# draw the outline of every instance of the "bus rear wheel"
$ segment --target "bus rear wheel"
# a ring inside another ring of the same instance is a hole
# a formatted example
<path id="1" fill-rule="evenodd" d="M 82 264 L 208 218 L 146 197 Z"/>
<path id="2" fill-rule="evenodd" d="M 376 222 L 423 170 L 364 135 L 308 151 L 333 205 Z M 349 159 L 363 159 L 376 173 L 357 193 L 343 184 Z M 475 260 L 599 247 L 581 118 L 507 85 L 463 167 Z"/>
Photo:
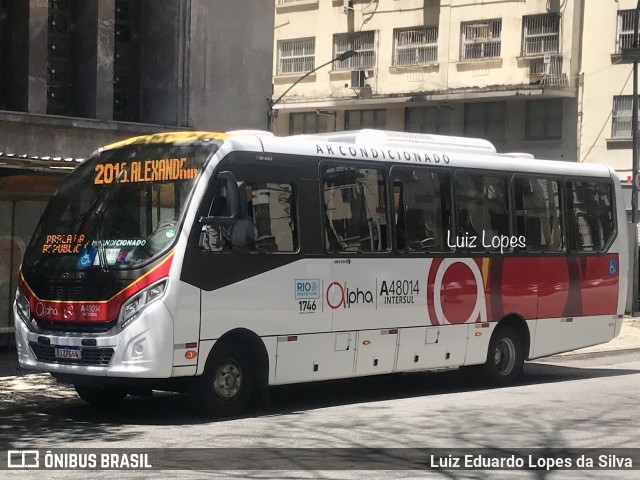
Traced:
<path id="1" fill-rule="evenodd" d="M 522 343 L 518 335 L 514 329 L 506 325 L 497 327 L 490 341 L 487 360 L 483 368 L 483 372 L 485 377 L 489 383 L 495 386 L 504 386 L 513 384 L 519 379 L 522 373 L 524 361 L 524 356 Z"/>
<path id="2" fill-rule="evenodd" d="M 248 357 L 243 349 L 229 344 L 223 344 L 214 349 L 206 364 L 204 372 L 200 380 L 199 397 L 205 408 L 212 414 L 216 416 L 229 416 L 237 414 L 246 406 L 249 401 L 253 387 L 253 378 Z"/>
<path id="3" fill-rule="evenodd" d="M 126 391 L 116 388 L 107 388 L 83 385 L 73 385 L 80 398 L 94 407 L 105 408 L 116 408 L 124 399 L 127 395 Z"/>

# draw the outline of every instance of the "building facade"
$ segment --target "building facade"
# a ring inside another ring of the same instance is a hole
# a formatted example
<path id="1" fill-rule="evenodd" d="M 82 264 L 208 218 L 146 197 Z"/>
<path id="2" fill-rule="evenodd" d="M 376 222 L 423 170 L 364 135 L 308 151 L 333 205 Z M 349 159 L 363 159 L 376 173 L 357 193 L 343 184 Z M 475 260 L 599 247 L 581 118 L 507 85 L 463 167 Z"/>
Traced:
<path id="1" fill-rule="evenodd" d="M 316 0 L 276 0 L 274 52 L 274 99 L 296 82 L 300 82 L 276 105 L 275 134 L 284 134 L 372 127 L 395 130 L 480 137 L 491 140 L 499 151 L 526 151 L 542 158 L 575 161 L 579 155 L 577 138 L 582 8 L 581 1 L 527 0 L 365 0 L 324 2 Z M 358 55 L 342 62 L 336 61 L 301 80 L 305 73 L 352 48 Z"/>
<path id="2" fill-rule="evenodd" d="M 632 131 L 631 124 L 633 83 L 632 64 L 622 64 L 622 49 L 631 47 L 633 39 L 633 15 L 637 4 L 636 0 L 587 1 L 584 18 L 583 55 L 582 70 L 583 88 L 580 99 L 582 115 L 579 120 L 581 162 L 605 161 L 618 171 L 624 181 L 631 175 L 632 159 L 631 143 Z"/>
<path id="3" fill-rule="evenodd" d="M 48 199 L 75 162 L 102 145 L 133 135 L 180 129 L 225 130 L 266 127 L 265 100 L 272 91 L 271 73 L 274 5 L 268 2 L 209 0 L 0 0 L 0 333 L 11 331 L 10 308 L 16 285 L 16 274 L 25 246 Z"/>

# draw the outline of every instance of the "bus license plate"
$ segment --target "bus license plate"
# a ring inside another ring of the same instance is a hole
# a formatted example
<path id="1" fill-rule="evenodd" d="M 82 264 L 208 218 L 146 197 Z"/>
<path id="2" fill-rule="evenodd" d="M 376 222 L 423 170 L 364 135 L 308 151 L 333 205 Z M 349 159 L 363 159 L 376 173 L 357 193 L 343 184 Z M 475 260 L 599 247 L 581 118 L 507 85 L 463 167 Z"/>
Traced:
<path id="1" fill-rule="evenodd" d="M 81 359 L 81 349 L 59 348 L 55 348 L 55 357 L 59 359 Z"/>

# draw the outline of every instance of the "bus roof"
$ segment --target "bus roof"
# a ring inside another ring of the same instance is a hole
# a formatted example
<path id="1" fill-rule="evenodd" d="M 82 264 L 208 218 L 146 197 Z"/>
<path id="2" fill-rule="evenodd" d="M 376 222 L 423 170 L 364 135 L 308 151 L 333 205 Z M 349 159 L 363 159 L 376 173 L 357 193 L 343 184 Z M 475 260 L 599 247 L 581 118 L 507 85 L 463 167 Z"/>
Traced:
<path id="1" fill-rule="evenodd" d="M 486 140 L 434 135 L 412 134 L 374 130 L 357 131 L 310 135 L 295 135 L 286 137 L 258 136 L 264 152 L 291 154 L 326 158 L 401 163 L 411 165 L 422 165 L 484 169 L 554 175 L 609 177 L 616 176 L 615 172 L 604 164 L 592 163 L 587 164 L 567 161 L 536 159 L 533 155 L 524 153 L 496 153 L 492 144 Z M 229 139 L 237 149 L 246 150 L 256 147 L 245 139 L 235 137 Z"/>
<path id="2" fill-rule="evenodd" d="M 108 150 L 132 145 L 151 144 L 166 144 L 187 143 L 207 139 L 206 138 L 223 141 L 231 136 L 227 134 L 218 132 L 196 131 L 182 131 L 178 132 L 165 132 L 139 136 L 130 138 L 110 144 L 100 150 Z"/>
<path id="3" fill-rule="evenodd" d="M 270 153 L 296 154 L 304 156 L 354 160 L 372 160 L 382 162 L 398 162 L 406 164 L 489 169 L 542 174 L 609 177 L 616 173 L 605 165 L 592 163 L 587 164 L 565 161 L 536 159 L 533 155 L 526 153 L 497 153 L 493 143 L 483 139 L 367 129 L 361 130 L 275 137 L 271 132 L 256 130 L 239 130 L 226 132 L 188 131 L 159 133 L 134 137 L 105 146 L 100 150 L 105 150 L 132 145 L 189 143 L 209 139 L 223 141 L 228 140 L 236 150 L 260 151 Z"/>

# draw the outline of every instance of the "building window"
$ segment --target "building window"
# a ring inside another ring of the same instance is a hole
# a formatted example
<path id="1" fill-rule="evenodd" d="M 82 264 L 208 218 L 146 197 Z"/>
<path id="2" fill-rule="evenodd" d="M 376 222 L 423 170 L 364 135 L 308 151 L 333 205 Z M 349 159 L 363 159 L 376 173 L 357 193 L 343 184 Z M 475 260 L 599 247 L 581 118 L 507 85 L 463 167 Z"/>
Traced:
<path id="1" fill-rule="evenodd" d="M 483 138 L 492 141 L 504 141 L 505 137 L 505 126 L 506 102 L 486 102 L 484 103 L 471 103 L 465 104 L 464 113 L 464 135 L 470 137 Z"/>
<path id="2" fill-rule="evenodd" d="M 367 128 L 378 129 L 384 129 L 386 125 L 386 109 L 371 109 L 369 110 L 349 110 L 345 112 L 345 130 L 355 130 Z"/>
<path id="3" fill-rule="evenodd" d="M 560 18 L 556 13 L 523 17 L 523 47 L 522 56 L 532 56 L 543 55 L 546 53 L 559 53 L 559 40 Z"/>
<path id="4" fill-rule="evenodd" d="M 461 28 L 461 60 L 469 60 L 499 58 L 501 53 L 501 27 L 502 23 L 500 19 L 490 20 L 462 23 Z"/>
<path id="5" fill-rule="evenodd" d="M 300 134 L 323 133 L 329 131 L 329 124 L 328 117 L 332 115 L 323 114 L 316 112 L 305 112 L 301 113 L 291 113 L 290 116 L 290 129 L 289 127 L 290 134 Z"/>
<path id="6" fill-rule="evenodd" d="M 612 138 L 617 139 L 630 139 L 632 136 L 632 95 L 625 95 L 623 96 L 614 96 L 613 100 L 612 121 Z"/>
<path id="7" fill-rule="evenodd" d="M 551 99 L 549 100 L 530 100 L 526 102 L 526 115 L 525 138 L 529 140 L 554 139 L 562 138 L 563 99 Z"/>
<path id="8" fill-rule="evenodd" d="M 624 10 L 618 11 L 617 20 L 616 53 L 621 53 L 623 49 L 632 47 L 634 27 L 634 16 L 635 10 Z"/>
<path id="9" fill-rule="evenodd" d="M 420 28 L 398 29 L 394 30 L 394 52 L 393 65 L 398 66 L 435 63 L 437 60 L 437 51 L 438 31 L 438 27 L 418 27 Z"/>
<path id="10" fill-rule="evenodd" d="M 304 39 L 299 39 L 280 41 L 278 45 L 278 74 L 307 73 L 315 68 L 315 38 L 308 38 Z"/>
<path id="11" fill-rule="evenodd" d="M 445 107 L 434 106 L 428 107 L 412 107 L 406 109 L 405 118 L 405 131 L 418 133 L 445 134 L 449 134 L 449 117 L 450 109 Z"/>
<path id="12" fill-rule="evenodd" d="M 335 70 L 371 69 L 375 66 L 376 61 L 375 54 L 375 31 L 368 31 L 351 34 L 344 34 L 334 35 L 333 57 L 335 57 L 349 50 L 354 50 L 358 53 L 347 60 L 340 62 L 333 63 Z"/>

